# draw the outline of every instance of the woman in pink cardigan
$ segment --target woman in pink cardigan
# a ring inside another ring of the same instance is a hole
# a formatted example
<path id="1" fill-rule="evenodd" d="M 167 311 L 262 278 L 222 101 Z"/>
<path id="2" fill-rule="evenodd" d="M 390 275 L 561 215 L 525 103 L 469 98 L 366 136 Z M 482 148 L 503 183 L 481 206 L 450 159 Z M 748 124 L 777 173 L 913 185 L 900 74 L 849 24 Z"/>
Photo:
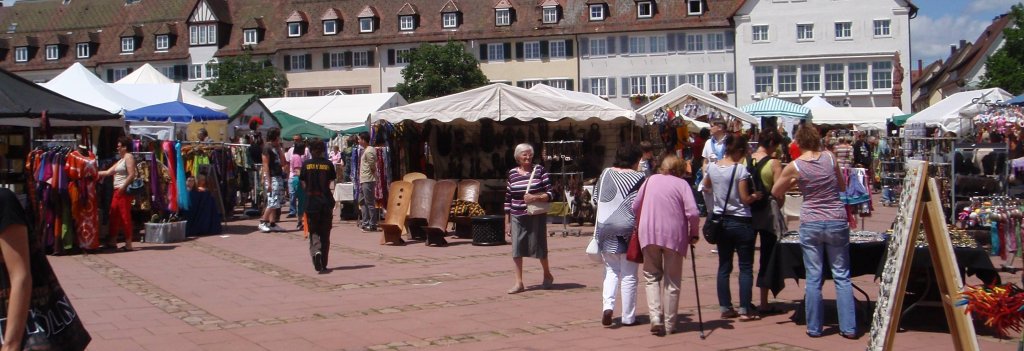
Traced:
<path id="1" fill-rule="evenodd" d="M 683 261 L 689 245 L 699 241 L 699 214 L 690 185 L 681 178 L 684 171 L 684 161 L 672 154 L 663 159 L 659 168 L 659 173 L 649 177 L 639 191 L 632 207 L 638 219 L 639 238 L 644 259 L 643 267 L 651 326 L 651 334 L 659 336 L 675 332 Z M 666 301 L 664 309 L 662 303 L 663 293 Z"/>

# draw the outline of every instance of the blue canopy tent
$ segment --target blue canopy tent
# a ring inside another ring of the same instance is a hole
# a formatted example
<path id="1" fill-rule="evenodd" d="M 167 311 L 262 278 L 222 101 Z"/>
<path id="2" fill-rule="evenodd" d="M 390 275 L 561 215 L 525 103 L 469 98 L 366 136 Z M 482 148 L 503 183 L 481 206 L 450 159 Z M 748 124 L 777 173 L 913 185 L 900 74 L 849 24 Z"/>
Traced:
<path id="1" fill-rule="evenodd" d="M 146 122 L 160 122 L 183 123 L 199 122 L 227 120 L 229 115 L 207 108 L 176 101 L 171 102 L 163 103 L 144 107 L 126 112 L 125 117 L 125 121 Z"/>
<path id="2" fill-rule="evenodd" d="M 1005 102 L 1008 104 L 1013 105 L 1024 105 L 1024 94 L 1017 96 Z"/>

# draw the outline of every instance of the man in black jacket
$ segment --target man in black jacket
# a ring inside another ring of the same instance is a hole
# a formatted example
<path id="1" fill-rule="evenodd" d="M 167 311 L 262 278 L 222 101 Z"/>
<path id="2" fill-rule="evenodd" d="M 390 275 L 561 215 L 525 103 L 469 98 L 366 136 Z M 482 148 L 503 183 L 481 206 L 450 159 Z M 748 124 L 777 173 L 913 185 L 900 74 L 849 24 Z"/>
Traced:
<path id="1" fill-rule="evenodd" d="M 327 268 L 328 256 L 330 245 L 330 234 L 332 227 L 332 214 L 335 203 L 332 194 L 333 185 L 336 178 L 335 166 L 325 157 L 326 143 L 315 137 L 308 145 L 313 158 L 303 162 L 298 176 L 307 199 L 303 210 L 306 223 L 305 227 L 309 234 L 310 246 L 310 252 L 315 270 L 322 274 L 329 272 Z"/>

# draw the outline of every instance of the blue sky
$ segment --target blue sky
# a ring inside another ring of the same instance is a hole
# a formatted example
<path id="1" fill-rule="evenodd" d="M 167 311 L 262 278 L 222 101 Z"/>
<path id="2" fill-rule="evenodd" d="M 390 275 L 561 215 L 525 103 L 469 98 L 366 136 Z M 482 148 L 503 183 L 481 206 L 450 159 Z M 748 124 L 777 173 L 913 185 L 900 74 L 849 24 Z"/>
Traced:
<path id="1" fill-rule="evenodd" d="M 917 17 L 911 20 L 912 52 L 913 65 L 915 70 L 917 59 L 923 60 L 925 65 L 933 61 L 947 58 L 950 51 L 949 46 L 958 42 L 963 39 L 973 43 L 996 15 L 1009 11 L 1012 5 L 1021 2 L 1021 0 L 917 0 L 913 1 L 920 9 Z"/>

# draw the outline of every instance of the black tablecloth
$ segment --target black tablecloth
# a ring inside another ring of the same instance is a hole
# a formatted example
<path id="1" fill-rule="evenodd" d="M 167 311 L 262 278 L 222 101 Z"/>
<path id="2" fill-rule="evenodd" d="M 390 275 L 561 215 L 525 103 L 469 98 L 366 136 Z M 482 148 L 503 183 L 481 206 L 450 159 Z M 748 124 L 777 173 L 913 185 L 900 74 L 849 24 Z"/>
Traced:
<path id="1" fill-rule="evenodd" d="M 758 282 L 758 287 L 767 287 L 776 295 L 785 287 L 785 279 L 790 278 L 797 280 L 805 278 L 805 268 L 803 262 L 802 250 L 799 243 L 783 243 L 779 242 L 774 248 L 768 267 L 764 267 L 764 280 Z M 850 250 L 851 263 L 849 276 L 853 277 L 870 274 L 878 276 L 884 268 L 887 246 L 886 242 L 872 242 L 868 243 L 850 243 Z M 998 282 L 999 276 L 986 251 L 975 248 L 954 248 L 956 259 L 962 274 L 975 275 L 985 282 Z M 932 266 L 929 250 L 925 247 L 915 249 L 911 269 L 924 269 Z M 823 269 L 823 278 L 831 280 L 831 270 L 824 264 Z"/>
<path id="2" fill-rule="evenodd" d="M 216 205 L 215 200 L 210 192 L 189 191 L 189 210 L 184 214 L 187 220 L 186 227 L 186 236 L 212 235 L 222 233 L 222 215 Z"/>

